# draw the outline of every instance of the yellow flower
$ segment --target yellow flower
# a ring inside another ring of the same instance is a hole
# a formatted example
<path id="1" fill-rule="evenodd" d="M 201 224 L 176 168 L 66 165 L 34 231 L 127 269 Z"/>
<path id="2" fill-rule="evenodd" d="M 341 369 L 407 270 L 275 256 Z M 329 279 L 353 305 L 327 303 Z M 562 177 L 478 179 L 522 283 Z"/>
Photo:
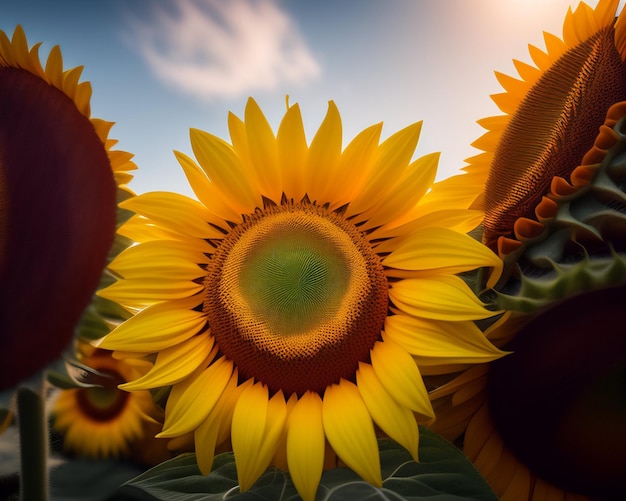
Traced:
<path id="1" fill-rule="evenodd" d="M 468 369 L 430 394 L 439 420 L 432 427 L 453 441 L 463 435 L 464 451 L 502 500 L 622 499 L 626 494 L 623 483 L 626 461 L 626 410 L 624 406 L 624 363 L 623 308 L 626 279 L 626 261 L 623 168 L 626 110 L 626 15 L 622 12 L 615 21 L 618 1 L 600 0 L 595 10 L 583 3 L 565 18 L 562 40 L 546 33 L 547 52 L 529 48 L 535 67 L 516 61 L 522 80 L 497 75 L 507 92 L 493 97 L 507 115 L 481 121 L 489 131 L 474 145 L 486 151 L 472 160 L 470 171 L 487 179 L 484 199 L 486 244 L 497 249 L 505 263 L 505 273 L 496 288 L 500 293 L 498 304 L 515 309 L 485 332 L 494 344 L 514 352 L 506 359 Z"/>
<path id="2" fill-rule="evenodd" d="M 100 342 L 101 348 L 157 355 L 152 371 L 123 388 L 141 390 L 171 385 L 161 437 L 177 437 L 193 432 L 199 468 L 206 474 L 211 470 L 215 447 L 231 440 L 242 492 L 248 489 L 271 463 L 287 466 L 302 497 L 313 500 L 322 472 L 327 444 L 350 469 L 375 486 L 382 485 L 375 425 L 418 458 L 418 423 L 434 417 L 418 366 L 436 373 L 438 365 L 490 361 L 503 355 L 487 342 L 473 321 L 493 316 L 457 274 L 481 267 L 501 268 L 501 260 L 465 233 L 480 223 L 480 212 L 445 205 L 446 194 L 433 185 L 438 155 L 430 154 L 411 162 L 422 123 L 405 128 L 379 144 L 381 123 L 364 130 L 342 151 L 342 122 L 333 102 L 310 146 L 306 142 L 299 106 L 289 106 L 275 137 L 256 101 L 248 100 L 243 121 L 231 114 L 229 123 L 232 145 L 206 132 L 191 130 L 191 144 L 198 162 L 181 153 L 176 154 L 199 201 L 171 193 L 148 193 L 121 204 L 136 213 L 120 231 L 138 243 L 120 254 L 110 266 L 122 279 L 99 293 L 137 312 Z"/>
<path id="3" fill-rule="evenodd" d="M 0 389 L 5 389 L 32 375 L 59 356 L 62 350 L 70 344 L 74 329 L 98 285 L 115 234 L 116 222 L 116 200 L 132 195 L 124 185 L 132 178 L 127 172 L 135 167 L 127 153 L 111 150 L 115 142 L 107 137 L 112 123 L 90 118 L 91 85 L 87 82 L 79 82 L 82 67 L 64 70 L 59 47 L 52 48 L 44 69 L 38 57 L 39 43 L 29 49 L 23 30 L 18 25 L 11 40 L 0 30 L 0 284 Z"/>
<path id="4" fill-rule="evenodd" d="M 52 411 L 53 427 L 64 435 L 64 450 L 78 455 L 96 458 L 136 456 L 137 449 L 150 447 L 152 457 L 142 453 L 141 459 L 152 464 L 168 458 L 165 452 L 165 440 L 158 444 L 150 444 L 146 439 L 156 442 L 152 435 L 161 427 L 155 418 L 159 417 L 159 410 L 153 402 L 150 392 L 146 391 L 132 393 L 118 389 L 118 385 L 138 377 L 142 374 L 131 363 L 113 358 L 110 352 L 103 350 L 96 350 L 88 356 L 80 357 L 80 362 L 103 375 L 101 379 L 102 386 L 94 386 L 60 390 L 55 399 Z"/>

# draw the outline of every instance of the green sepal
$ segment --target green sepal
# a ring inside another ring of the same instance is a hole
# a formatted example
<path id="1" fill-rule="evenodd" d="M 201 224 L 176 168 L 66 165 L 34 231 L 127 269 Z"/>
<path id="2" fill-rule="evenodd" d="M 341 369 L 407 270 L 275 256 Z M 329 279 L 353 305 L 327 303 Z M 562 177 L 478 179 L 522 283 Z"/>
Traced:
<path id="1" fill-rule="evenodd" d="M 64 361 L 64 370 L 48 370 L 46 374 L 47 381 L 57 388 L 62 389 L 70 389 L 100 387 L 115 387 L 121 382 L 114 379 L 110 376 L 81 363 L 75 359 L 66 358 Z"/>
<path id="2" fill-rule="evenodd" d="M 581 293 L 626 282 L 626 254 L 618 254 L 614 252 L 611 257 L 593 259 L 588 257 L 578 262 L 561 264 L 552 262 L 553 271 L 540 277 L 521 276 L 521 284 L 517 295 L 498 294 L 497 303 L 500 308 L 528 313 L 538 310 L 555 302 Z"/>
<path id="3" fill-rule="evenodd" d="M 499 308 L 530 313 L 577 294 L 597 289 L 626 283 L 626 196 L 624 180 L 626 176 L 626 136 L 624 132 L 625 116 L 614 127 L 616 140 L 600 163 L 587 167 L 595 169 L 588 185 L 578 186 L 571 193 L 548 196 L 557 204 L 556 214 L 542 221 L 543 231 L 534 237 L 523 240 L 517 250 L 505 256 L 505 273 L 500 283 L 496 287 L 498 294 L 496 301 Z"/>

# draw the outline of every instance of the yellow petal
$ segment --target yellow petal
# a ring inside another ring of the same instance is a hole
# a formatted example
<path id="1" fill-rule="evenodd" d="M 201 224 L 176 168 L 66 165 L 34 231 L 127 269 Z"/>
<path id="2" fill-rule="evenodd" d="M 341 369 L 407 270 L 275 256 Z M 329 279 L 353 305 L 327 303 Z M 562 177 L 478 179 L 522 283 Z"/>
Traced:
<path id="1" fill-rule="evenodd" d="M 166 408 L 166 412 L 168 407 L 171 409 L 176 406 L 181 397 L 189 387 L 207 368 L 209 364 L 202 364 L 194 370 L 189 376 L 171 387 L 170 391 L 167 397 Z M 214 346 L 212 351 L 207 359 L 213 360 L 217 354 L 218 350 L 218 346 Z"/>
<path id="2" fill-rule="evenodd" d="M 249 489 L 269 465 L 278 445 L 278 440 L 285 422 L 286 414 L 286 405 L 282 393 L 278 393 L 268 401 L 268 391 L 266 386 L 259 382 L 246 388 L 240 396 L 235 407 L 232 420 L 232 444 L 241 491 L 244 492 Z"/>
<path id="3" fill-rule="evenodd" d="M 304 170 L 305 176 L 305 188 L 310 199 L 321 204 L 334 201 L 334 192 L 344 188 L 336 186 L 334 179 L 341 154 L 342 142 L 342 124 L 338 109 L 333 101 L 329 101 L 327 113 L 312 141 L 309 150 L 308 161 Z"/>
<path id="4" fill-rule="evenodd" d="M 15 60 L 15 56 L 9 39 L 5 32 L 0 30 L 0 64 L 10 67 L 16 67 L 17 65 Z"/>
<path id="5" fill-rule="evenodd" d="M 290 474 L 296 488 L 304 501 L 314 501 L 316 492 L 321 478 L 324 463 L 325 445 L 325 437 L 322 419 L 322 401 L 317 393 L 307 392 L 298 400 L 289 416 L 287 435 L 287 458 Z"/>
<path id="6" fill-rule="evenodd" d="M 457 276 L 441 275 L 433 277 L 410 279 L 406 279 L 396 282 L 389 291 L 389 296 L 391 300 L 399 309 L 411 315 L 432 319 L 454 321 L 475 320 L 494 316 L 497 312 L 488 311 L 463 280 Z"/>
<path id="7" fill-rule="evenodd" d="M 78 85 L 79 80 L 82 72 L 83 67 L 76 67 L 69 70 L 64 71 L 63 78 L 63 89 L 68 97 L 74 100 L 77 91 Z"/>
<path id="8" fill-rule="evenodd" d="M 262 445 L 258 452 L 257 465 L 257 470 L 254 475 L 256 480 L 268 467 L 276 453 L 282 437 L 284 437 L 287 414 L 287 405 L 282 391 L 278 391 L 270 400 L 268 406 L 268 414 L 266 422 L 266 428 Z"/>
<path id="9" fill-rule="evenodd" d="M 486 379 L 488 370 L 488 364 L 482 364 L 476 365 L 463 372 L 450 381 L 438 387 L 430 392 L 429 394 L 432 401 L 448 396 L 452 396 L 467 384 L 472 384 L 479 379 L 486 383 Z M 473 414 L 475 409 L 471 410 Z"/>
<path id="10" fill-rule="evenodd" d="M 513 95 L 503 92 L 504 93 L 493 94 L 490 96 L 498 108 L 504 113 L 508 115 L 512 115 L 516 112 L 518 105 L 519 107 L 520 100 L 518 96 Z"/>
<path id="11" fill-rule="evenodd" d="M 62 55 L 58 45 L 52 48 L 48 56 L 46 63 L 45 71 L 46 75 L 50 78 L 50 83 L 58 88 L 62 88 L 63 72 L 63 64 Z"/>
<path id="12" fill-rule="evenodd" d="M 502 260 L 488 248 L 480 242 L 465 234 L 458 233 L 445 228 L 430 228 L 420 231 L 416 231 L 402 242 L 392 253 L 383 259 L 383 265 L 406 270 L 431 270 L 440 273 L 455 274 L 483 267 L 493 267 L 497 271 L 491 275 L 488 287 L 493 287 L 500 275 L 503 267 Z"/>
<path id="13" fill-rule="evenodd" d="M 377 245 L 377 252 L 386 253 L 393 252 L 406 237 L 410 238 L 412 234 L 416 231 L 440 227 L 455 231 L 462 233 L 467 233 L 475 228 L 482 222 L 484 215 L 484 211 L 474 210 L 465 210 L 454 209 L 450 210 L 442 210 L 428 213 L 409 222 L 397 227 L 388 228 L 386 226 L 376 230 L 371 234 L 370 238 L 379 238 L 388 239 Z"/>
<path id="14" fill-rule="evenodd" d="M 218 445 L 228 440 L 230 441 L 231 434 L 232 418 L 234 413 L 234 409 L 241 394 L 246 388 L 254 383 L 254 379 L 248 379 L 238 385 L 238 372 L 235 367 L 231 380 L 235 382 L 235 387 L 233 389 L 227 388 L 228 392 L 225 391 L 218 402 L 219 408 L 217 405 L 213 412 L 218 412 L 222 415 L 219 420 L 215 420 L 219 423 Z"/>
<path id="15" fill-rule="evenodd" d="M 197 283 L 193 281 L 173 278 L 162 278 L 151 277 L 129 280 L 121 280 L 116 282 L 104 289 L 97 291 L 97 295 L 119 303 L 130 308 L 142 308 L 156 302 L 177 300 L 191 297 L 200 292 L 204 289 L 203 285 Z"/>
<path id="16" fill-rule="evenodd" d="M 401 405 L 430 418 L 434 417 L 431 403 L 421 375 L 413 358 L 399 345 L 393 342 L 387 335 L 383 335 L 383 341 L 376 342 L 370 353 L 372 367 L 379 380 L 388 393 Z"/>
<path id="17" fill-rule="evenodd" d="M 203 253 L 185 248 L 183 242 L 171 241 L 152 241 L 129 247 L 117 256 L 108 267 L 126 279 L 157 278 L 187 280 L 193 280 L 203 277 L 207 273 L 197 264 L 202 263 L 208 263 L 209 259 Z"/>
<path id="18" fill-rule="evenodd" d="M 528 48 L 529 50 L 529 54 L 532 60 L 538 68 L 546 68 L 550 66 L 551 62 L 549 57 L 544 51 L 533 45 L 529 44 Z"/>
<path id="19" fill-rule="evenodd" d="M 279 170 L 276 140 L 272 130 L 262 111 L 254 99 L 249 98 L 245 109 L 245 124 L 249 155 L 261 188 L 262 195 L 276 202 L 280 201 L 281 195 L 283 190 Z"/>
<path id="20" fill-rule="evenodd" d="M 357 385 L 365 403 L 372 417 L 384 433 L 407 449 L 411 454 L 414 460 L 418 461 L 418 449 L 419 435 L 418 426 L 413 412 L 407 407 L 400 405 L 383 386 L 374 371 L 371 365 L 360 362 L 356 375 Z"/>
<path id="21" fill-rule="evenodd" d="M 285 424 L 280 436 L 277 450 L 272 459 L 271 464 L 284 471 L 289 471 L 289 468 L 287 458 L 287 435 L 288 431 L 287 424 Z M 286 423 L 288 423 L 290 415 L 298 400 L 297 394 L 293 393 L 286 402 Z"/>
<path id="22" fill-rule="evenodd" d="M 252 173 L 253 170 L 249 155 L 248 140 L 246 133 L 246 128 L 244 122 L 238 117 L 231 112 L 228 112 L 228 127 L 231 138 L 232 147 L 242 163 L 246 171 Z"/>
<path id="23" fill-rule="evenodd" d="M 203 245 L 207 243 L 203 240 L 196 238 L 180 236 L 180 234 L 166 229 L 153 223 L 147 218 L 136 213 L 117 230 L 119 234 L 139 243 L 157 240 L 179 240 L 183 241 L 187 244 L 194 242 L 202 242 Z"/>
<path id="24" fill-rule="evenodd" d="M 371 417 L 367 408 L 356 386 L 351 382 L 341 379 L 339 384 L 327 387 L 323 398 L 322 415 L 325 434 L 331 446 L 345 464 L 368 482 L 377 487 L 382 487 L 382 481 L 378 446 Z"/>
<path id="25" fill-rule="evenodd" d="M 211 419 L 207 417 L 203 422 L 198 425 L 194 432 L 194 442 L 196 459 L 198 467 L 203 475 L 208 475 L 212 468 L 219 429 Z"/>
<path id="26" fill-rule="evenodd" d="M 255 462 L 257 453 L 261 445 L 267 417 L 267 409 L 269 400 L 267 387 L 259 382 L 243 390 L 235 406 L 232 423 L 232 442 L 238 476 L 242 491 L 247 490 L 254 481 L 250 479 L 256 468 Z"/>
<path id="27" fill-rule="evenodd" d="M 221 233 L 208 223 L 213 219 L 211 213 L 200 203 L 192 199 L 179 194 L 166 192 L 151 192 L 132 197 L 119 204 L 121 208 L 127 209 L 147 217 L 157 223 L 164 226 L 171 231 L 198 238 L 207 239 L 224 237 Z"/>
<path id="28" fill-rule="evenodd" d="M 479 172 L 475 174 L 466 173 L 455 175 L 433 184 L 432 188 L 421 200 L 418 207 L 420 215 L 424 215 L 430 212 L 438 211 L 444 208 L 448 210 L 455 209 L 467 209 L 473 204 L 477 197 L 484 189 L 485 177 L 484 173 Z"/>
<path id="29" fill-rule="evenodd" d="M 440 153 L 434 153 L 420 158 L 409 166 L 383 200 L 366 211 L 363 217 L 369 218 L 362 229 L 377 227 L 384 224 L 388 227 L 394 227 L 406 222 L 407 214 L 410 218 L 410 210 L 415 206 L 431 186 L 435 178 Z"/>
<path id="30" fill-rule="evenodd" d="M 203 239 L 192 238 L 175 240 L 170 239 L 154 240 L 133 246 L 125 250 L 122 254 L 140 252 L 146 260 L 150 260 L 154 259 L 158 260 L 169 256 L 189 261 L 195 263 L 208 264 L 209 258 L 205 255 L 212 252 L 213 248 Z"/>
<path id="31" fill-rule="evenodd" d="M 195 450 L 198 466 L 203 475 L 207 475 L 211 471 L 215 453 L 215 448 L 220 442 L 223 427 L 227 424 L 229 431 L 232 413 L 236 400 L 240 394 L 241 387 L 237 387 L 237 372 L 235 369 L 228 383 L 214 407 L 205 420 L 198 426 L 194 432 L 194 436 Z"/>
<path id="32" fill-rule="evenodd" d="M 169 399 L 166 405 L 165 420 L 162 432 L 156 436 L 166 438 L 179 436 L 192 431 L 208 416 L 224 390 L 230 379 L 233 369 L 233 364 L 222 356 L 196 377 L 186 388 L 172 406 Z"/>
<path id="33" fill-rule="evenodd" d="M 382 123 L 378 123 L 363 130 L 351 141 L 342 153 L 337 171 L 336 183 L 338 188 L 342 188 L 337 192 L 337 205 L 341 206 L 351 201 L 360 189 L 371 168 L 378 145 L 382 129 Z"/>
<path id="34" fill-rule="evenodd" d="M 123 389 L 129 391 L 136 390 L 142 390 L 173 385 L 179 382 L 185 378 L 204 362 L 211 362 L 207 359 L 213 347 L 214 338 L 205 332 L 180 343 L 176 346 L 159 351 L 155 363 L 148 373 L 134 381 L 119 386 Z"/>
<path id="35" fill-rule="evenodd" d="M 506 92 L 520 96 L 525 95 L 528 89 L 528 83 L 523 80 L 515 78 L 497 71 L 493 73 L 495 73 L 496 78 L 500 84 Z"/>
<path id="36" fill-rule="evenodd" d="M 351 203 L 345 217 L 355 214 L 360 214 L 383 199 L 389 190 L 397 181 L 409 164 L 415 150 L 421 130 L 422 122 L 418 122 L 397 132 L 384 141 L 380 146 L 369 174 L 365 180 L 364 185 Z"/>
<path id="37" fill-rule="evenodd" d="M 523 81 L 527 82 L 529 87 L 533 86 L 541 75 L 541 71 L 539 69 L 532 65 L 516 59 L 513 59 L 513 63 L 519 75 Z M 527 90 L 523 92 L 525 94 Z"/>
<path id="38" fill-rule="evenodd" d="M 386 317 L 384 330 L 392 340 L 400 345 L 415 358 L 419 366 L 424 366 L 445 364 L 482 363 L 497 359 L 506 354 L 491 343 L 473 321 L 451 322 L 424 319 L 406 315 L 393 315 Z"/>
<path id="39" fill-rule="evenodd" d="M 191 129 L 190 134 L 192 149 L 199 164 L 206 174 L 211 182 L 215 184 L 227 199 L 237 199 L 250 213 L 260 202 L 260 198 L 251 185 L 250 177 L 231 145 L 214 135 L 197 129 Z"/>
<path id="40" fill-rule="evenodd" d="M 301 115 L 299 106 L 296 104 L 289 108 L 282 121 L 278 130 L 277 137 L 278 159 L 284 191 L 288 199 L 301 200 L 305 193 L 304 182 L 302 174 L 302 168 L 306 162 L 308 149 Z"/>
<path id="41" fill-rule="evenodd" d="M 242 213 L 247 212 L 249 208 L 242 204 L 239 199 L 223 195 L 219 185 L 212 183 L 204 170 L 192 159 L 186 155 L 177 151 L 173 151 L 186 176 L 196 196 L 212 214 L 227 221 L 238 221 Z"/>
<path id="42" fill-rule="evenodd" d="M 501 134 L 496 134 L 489 131 L 482 136 L 472 142 L 471 146 L 489 153 L 493 152 L 497 146 L 499 141 L 501 137 Z M 504 129 L 506 127 L 506 123 L 500 124 L 496 123 L 488 128 L 493 128 L 493 126 Z M 483 123 L 486 121 L 483 119 Z"/>
<path id="43" fill-rule="evenodd" d="M 167 302 L 158 304 L 148 307 L 119 325 L 119 326 L 97 343 L 99 348 L 111 350 L 147 352 L 156 352 L 170 347 L 189 339 L 206 326 L 206 318 L 203 313 L 191 309 L 196 301 L 187 300 Z"/>
<path id="44" fill-rule="evenodd" d="M 30 71 L 30 65 L 28 55 L 29 54 L 27 41 L 24 30 L 21 25 L 18 25 L 14 31 L 11 40 L 12 45 L 14 54 L 17 59 L 17 67 L 26 69 Z"/>

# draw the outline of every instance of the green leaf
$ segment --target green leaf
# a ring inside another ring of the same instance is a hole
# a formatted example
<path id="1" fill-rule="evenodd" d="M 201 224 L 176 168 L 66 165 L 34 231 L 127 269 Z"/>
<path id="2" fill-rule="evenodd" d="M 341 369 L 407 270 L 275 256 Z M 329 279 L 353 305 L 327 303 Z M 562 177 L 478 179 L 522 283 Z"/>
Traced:
<path id="1" fill-rule="evenodd" d="M 498 501 L 496 496 L 468 459 L 454 446 L 429 430 L 420 428 L 420 463 L 412 460 L 408 452 L 391 440 L 380 440 L 381 467 L 384 481 L 382 489 L 373 487 L 347 468 L 338 468 L 324 472 L 317 493 L 316 501 L 338 501 L 367 500 L 388 501 L 411 500 L 453 501 L 470 500 Z M 239 493 L 233 453 L 224 453 L 215 458 L 213 469 L 209 475 L 204 476 L 199 472 L 194 454 L 185 454 L 151 469 L 127 483 L 117 491 L 115 499 L 129 501 L 151 501 L 158 500 L 181 501 L 214 501 L 226 499 L 240 501 L 259 501 L 263 500 L 294 501 L 300 499 L 289 475 L 275 468 L 268 469 L 247 493 Z"/>
<path id="2" fill-rule="evenodd" d="M 109 499 L 116 500 L 115 492 L 121 484 L 134 477 L 143 470 L 139 467 L 129 462 L 109 460 L 99 460 L 83 458 L 75 458 L 52 468 L 50 474 L 50 491 L 51 499 L 55 501 L 104 501 Z"/>
<path id="3" fill-rule="evenodd" d="M 84 387 L 68 375 L 66 371 L 63 372 L 55 370 L 51 370 L 46 372 L 46 378 L 48 382 L 56 388 L 63 390 L 81 388 Z"/>
<path id="4" fill-rule="evenodd" d="M 84 340 L 93 340 L 98 339 L 106 335 L 112 330 L 113 326 L 132 316 L 128 311 L 118 304 L 107 299 L 94 295 L 90 303 L 84 312 L 77 329 L 77 335 Z M 105 269 L 100 281 L 99 290 L 115 282 L 114 276 Z"/>

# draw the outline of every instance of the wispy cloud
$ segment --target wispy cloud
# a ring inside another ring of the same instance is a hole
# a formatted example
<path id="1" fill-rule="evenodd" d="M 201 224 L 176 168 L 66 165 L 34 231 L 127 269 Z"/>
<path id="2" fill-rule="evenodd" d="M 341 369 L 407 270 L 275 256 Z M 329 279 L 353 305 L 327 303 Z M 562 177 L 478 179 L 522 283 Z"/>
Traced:
<path id="1" fill-rule="evenodd" d="M 294 21 L 272 0 L 192 0 L 184 2 L 171 2 L 170 8 L 158 7 L 148 19 L 130 19 L 130 38 L 157 77 L 180 90 L 205 100 L 243 95 L 259 90 L 272 90 L 283 84 L 303 84 L 318 76 L 321 70 L 300 34 Z"/>

